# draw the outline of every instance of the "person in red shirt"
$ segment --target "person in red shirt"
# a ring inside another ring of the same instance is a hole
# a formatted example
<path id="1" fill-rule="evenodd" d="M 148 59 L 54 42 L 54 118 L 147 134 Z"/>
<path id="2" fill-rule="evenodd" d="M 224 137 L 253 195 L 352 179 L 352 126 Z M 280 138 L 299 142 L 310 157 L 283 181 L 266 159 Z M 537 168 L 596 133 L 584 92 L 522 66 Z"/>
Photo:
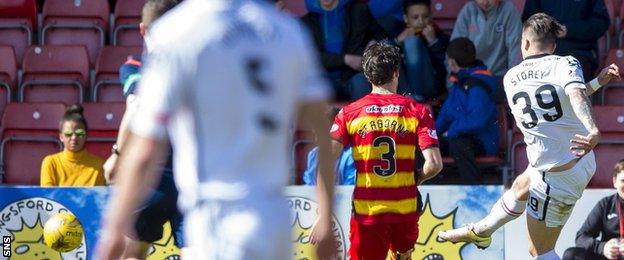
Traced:
<path id="1" fill-rule="evenodd" d="M 366 50 L 363 59 L 364 74 L 373 87 L 371 93 L 343 108 L 336 117 L 331 129 L 333 151 L 340 151 L 346 146 L 352 146 L 357 171 L 353 197 L 350 236 L 351 245 L 349 253 L 351 259 L 384 259 L 390 249 L 394 259 L 410 259 L 418 234 L 418 226 L 417 185 L 439 173 L 443 167 L 433 117 L 428 108 L 407 97 L 396 94 L 401 56 L 399 48 L 385 42 L 371 44 Z M 420 148 L 425 159 L 422 171 L 416 171 L 415 164 L 416 154 Z"/>

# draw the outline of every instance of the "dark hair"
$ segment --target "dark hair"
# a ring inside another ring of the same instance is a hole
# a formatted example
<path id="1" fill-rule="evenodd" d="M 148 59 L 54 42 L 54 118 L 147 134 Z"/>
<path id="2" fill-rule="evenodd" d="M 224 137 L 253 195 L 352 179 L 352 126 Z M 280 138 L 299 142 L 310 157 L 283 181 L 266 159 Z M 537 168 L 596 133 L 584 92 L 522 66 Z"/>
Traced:
<path id="1" fill-rule="evenodd" d="M 59 132 L 63 131 L 63 124 L 68 121 L 74 121 L 84 126 L 85 130 L 88 130 L 88 128 L 86 120 L 84 117 L 83 112 L 83 108 L 82 106 L 78 104 L 74 104 L 66 109 L 64 114 L 62 118 L 59 123 Z"/>
<path id="2" fill-rule="evenodd" d="M 613 178 L 617 178 L 617 177 L 620 173 L 624 172 L 624 159 L 622 159 L 615 164 L 613 172 Z"/>
<path id="3" fill-rule="evenodd" d="M 456 38 L 449 42 L 447 49 L 447 54 L 449 58 L 451 58 L 457 62 L 458 66 L 465 68 L 470 67 L 476 64 L 476 49 L 474 43 L 469 39 L 465 37 Z"/>
<path id="4" fill-rule="evenodd" d="M 563 27 L 557 20 L 550 16 L 546 14 L 542 13 L 536 13 L 531 16 L 524 22 L 522 27 L 523 31 L 528 30 L 532 35 L 532 40 L 537 43 L 539 48 L 547 46 L 552 46 L 556 41 L 558 37 L 563 31 Z"/>
<path id="5" fill-rule="evenodd" d="M 363 56 L 363 70 L 366 77 L 373 85 L 380 86 L 388 83 L 392 81 L 394 76 L 394 73 L 398 71 L 401 61 L 401 53 L 399 48 L 385 41 L 381 41 L 372 44 L 368 47 L 366 49 Z"/>
<path id="6" fill-rule="evenodd" d="M 143 7 L 142 12 L 142 17 L 141 21 L 145 26 L 149 27 L 154 21 L 173 8 L 181 1 L 178 0 L 147 0 Z"/>
<path id="7" fill-rule="evenodd" d="M 406 14 L 409 8 L 414 5 L 425 5 L 429 10 L 432 2 L 429 0 L 405 0 L 403 3 L 403 13 Z"/>

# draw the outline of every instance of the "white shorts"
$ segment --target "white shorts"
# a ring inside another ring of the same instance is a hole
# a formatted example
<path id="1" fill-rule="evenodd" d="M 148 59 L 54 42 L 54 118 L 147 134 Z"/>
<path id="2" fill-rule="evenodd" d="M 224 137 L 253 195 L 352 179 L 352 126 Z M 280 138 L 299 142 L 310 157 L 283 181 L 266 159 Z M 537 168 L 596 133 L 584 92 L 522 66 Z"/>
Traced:
<path id="1" fill-rule="evenodd" d="M 215 259 L 221 260 L 256 259 L 288 259 L 291 254 L 289 212 L 286 201 L 281 195 L 274 198 L 250 201 L 205 201 L 185 214 L 185 243 L 188 249 L 184 251 L 184 259 L 204 259 L 208 260 Z"/>
<path id="2" fill-rule="evenodd" d="M 590 152 L 579 160 L 574 167 L 568 170 L 559 172 L 547 172 L 539 171 L 529 166 L 527 170 L 530 177 L 529 197 L 527 201 L 527 214 L 536 219 L 541 221 L 545 221 L 546 227 L 557 227 L 562 226 L 566 223 L 577 200 L 581 197 L 584 190 L 594 174 L 596 169 L 594 153 Z"/>

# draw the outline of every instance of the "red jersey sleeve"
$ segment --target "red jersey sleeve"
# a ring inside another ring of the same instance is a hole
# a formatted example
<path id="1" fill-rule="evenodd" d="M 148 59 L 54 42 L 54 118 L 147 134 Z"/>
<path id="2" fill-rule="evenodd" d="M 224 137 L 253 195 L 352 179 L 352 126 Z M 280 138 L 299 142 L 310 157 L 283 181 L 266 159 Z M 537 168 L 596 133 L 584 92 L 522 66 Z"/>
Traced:
<path id="1" fill-rule="evenodd" d="M 330 132 L 331 137 L 341 142 L 345 147 L 350 145 L 350 140 L 347 127 L 347 119 L 345 118 L 345 114 L 343 110 L 344 109 L 341 109 L 334 119 L 334 123 L 331 127 Z"/>
<path id="2" fill-rule="evenodd" d="M 418 143 L 421 150 L 424 150 L 431 147 L 438 147 L 438 139 L 435 127 L 435 121 L 430 110 L 426 107 L 421 105 L 416 107 L 417 109 L 418 118 L 419 122 L 417 130 L 418 138 Z"/>

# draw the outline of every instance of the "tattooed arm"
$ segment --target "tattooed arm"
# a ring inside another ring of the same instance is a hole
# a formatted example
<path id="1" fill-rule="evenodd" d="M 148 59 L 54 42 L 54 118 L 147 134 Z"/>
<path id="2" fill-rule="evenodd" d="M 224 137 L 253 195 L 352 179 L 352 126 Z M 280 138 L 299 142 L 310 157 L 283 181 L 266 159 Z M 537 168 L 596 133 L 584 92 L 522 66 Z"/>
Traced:
<path id="1" fill-rule="evenodd" d="M 597 144 L 600 138 L 600 133 L 596 125 L 594 116 L 592 112 L 591 104 L 584 89 L 569 86 L 566 89 L 566 93 L 569 97 L 574 112 L 581 122 L 590 133 L 586 136 L 577 134 L 571 141 L 572 144 L 570 148 L 574 154 L 580 157 L 583 156 L 593 149 Z"/>

